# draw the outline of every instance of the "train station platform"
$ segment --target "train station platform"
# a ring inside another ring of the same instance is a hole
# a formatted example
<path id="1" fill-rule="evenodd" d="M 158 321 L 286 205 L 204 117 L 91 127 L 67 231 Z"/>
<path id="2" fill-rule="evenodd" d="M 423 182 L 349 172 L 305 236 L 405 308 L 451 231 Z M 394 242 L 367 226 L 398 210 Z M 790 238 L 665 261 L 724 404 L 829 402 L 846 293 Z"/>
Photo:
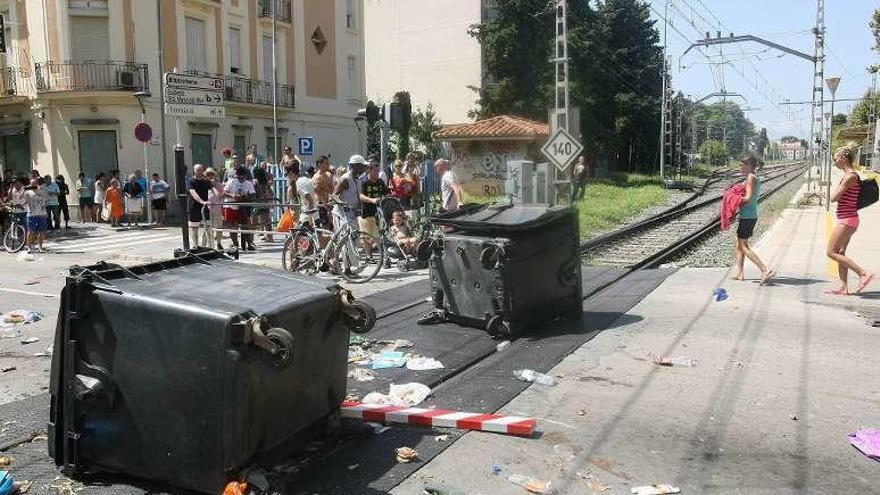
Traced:
<path id="1" fill-rule="evenodd" d="M 773 494 L 804 493 L 875 493 L 880 485 L 880 466 L 850 446 L 846 436 L 862 428 L 880 428 L 880 328 L 871 327 L 880 308 L 880 282 L 869 287 L 862 296 L 830 296 L 825 253 L 827 215 L 823 207 L 789 208 L 759 244 L 759 252 L 779 273 L 772 286 L 759 286 L 757 269 L 747 267 L 747 282 L 732 281 L 729 269 L 680 269 L 617 321 L 549 371 L 560 382 L 555 387 L 533 385 L 501 409 L 503 413 L 538 417 L 540 436 L 526 439 L 470 432 L 391 492 L 398 495 L 419 495 L 426 483 L 442 483 L 466 493 L 519 494 L 526 492 L 506 479 L 514 473 L 552 482 L 556 494 L 611 493 L 629 493 L 634 486 L 662 483 L 674 484 L 686 494 L 731 493 Z M 870 271 L 880 270 L 880 205 L 862 211 L 862 224 L 848 251 Z M 650 356 L 690 357 L 696 359 L 695 367 L 660 367 Z M 725 287 L 730 297 L 716 303 L 712 291 Z"/>

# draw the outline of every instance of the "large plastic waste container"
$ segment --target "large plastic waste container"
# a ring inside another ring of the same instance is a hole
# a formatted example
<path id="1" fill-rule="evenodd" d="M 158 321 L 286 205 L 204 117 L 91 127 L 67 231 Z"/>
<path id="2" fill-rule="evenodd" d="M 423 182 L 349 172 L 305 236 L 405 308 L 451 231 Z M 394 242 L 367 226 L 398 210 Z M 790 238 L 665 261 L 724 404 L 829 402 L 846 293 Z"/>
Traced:
<path id="1" fill-rule="evenodd" d="M 434 305 L 447 319 L 486 330 L 496 337 L 542 326 L 549 321 L 562 317 L 579 318 L 582 312 L 582 287 L 577 212 L 573 207 L 538 205 L 502 205 L 489 207 L 459 215 L 446 215 L 435 220 L 450 230 L 434 241 L 430 262 L 431 289 Z"/>
<path id="2" fill-rule="evenodd" d="M 316 429 L 336 412 L 346 393 L 347 349 L 350 328 L 362 332 L 372 328 L 376 313 L 338 286 L 321 280 L 235 262 L 217 253 L 191 252 L 173 260 L 128 268 L 107 264 L 72 268 L 62 293 L 52 364 L 49 453 L 56 463 L 70 471 L 107 471 L 132 475 L 209 493 L 220 493 L 228 480 L 239 477 L 241 470 L 266 457 L 274 457 L 294 447 L 304 432 Z"/>

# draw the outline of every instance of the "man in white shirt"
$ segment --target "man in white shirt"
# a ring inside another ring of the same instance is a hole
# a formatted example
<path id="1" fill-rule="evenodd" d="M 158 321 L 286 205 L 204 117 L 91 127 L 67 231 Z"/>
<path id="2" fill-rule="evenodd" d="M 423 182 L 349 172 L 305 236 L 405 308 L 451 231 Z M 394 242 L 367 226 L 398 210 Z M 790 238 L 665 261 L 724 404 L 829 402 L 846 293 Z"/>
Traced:
<path id="1" fill-rule="evenodd" d="M 149 183 L 150 195 L 152 199 L 151 201 L 154 212 L 157 226 L 164 224 L 167 208 L 167 192 L 169 188 L 169 184 L 165 181 L 161 179 L 158 173 L 153 173 L 152 179 Z"/>
<path id="2" fill-rule="evenodd" d="M 358 155 L 354 155 L 349 159 L 348 170 L 339 180 L 335 187 L 332 197 L 335 201 L 342 203 L 347 206 L 345 208 L 339 205 L 335 205 L 333 211 L 334 228 L 338 231 L 348 224 L 352 229 L 357 230 L 357 218 L 360 207 L 360 183 L 359 178 L 363 173 L 366 167 L 366 162 L 362 156 Z"/>
<path id="3" fill-rule="evenodd" d="M 238 167 L 235 172 L 235 176 L 227 181 L 224 191 L 224 201 L 229 204 L 223 206 L 223 215 L 229 229 L 241 229 L 248 226 L 248 215 L 246 211 L 241 209 L 241 206 L 233 203 L 245 202 L 253 198 L 256 194 L 252 181 L 247 180 L 247 170 L 243 167 Z M 244 249 L 250 250 L 254 250 L 252 234 L 242 234 L 242 245 Z M 238 233 L 229 233 L 235 248 L 238 249 Z"/>
<path id="4" fill-rule="evenodd" d="M 440 159 L 435 162 L 435 169 L 440 178 L 440 185 L 442 200 L 442 207 L 445 212 L 454 212 L 458 210 L 462 203 L 462 191 L 455 174 L 452 170 L 450 162 L 445 159 Z"/>

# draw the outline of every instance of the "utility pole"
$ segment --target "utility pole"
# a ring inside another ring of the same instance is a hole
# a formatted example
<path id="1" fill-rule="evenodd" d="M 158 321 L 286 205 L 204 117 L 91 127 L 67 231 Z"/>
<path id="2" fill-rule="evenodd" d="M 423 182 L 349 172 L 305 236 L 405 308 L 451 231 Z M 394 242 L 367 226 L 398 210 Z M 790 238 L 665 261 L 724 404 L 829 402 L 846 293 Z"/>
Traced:
<path id="1" fill-rule="evenodd" d="M 568 39 L 567 14 L 567 0 L 556 0 L 556 6 L 555 10 L 556 18 L 554 43 L 555 49 L 555 57 L 553 61 L 555 68 L 555 113 L 556 117 L 555 128 L 550 130 L 555 133 L 555 129 L 563 129 L 569 133 L 570 113 L 569 74 Z M 554 186 L 553 191 L 557 196 L 561 193 L 559 188 L 571 183 L 570 178 L 561 176 L 563 174 L 555 167 L 551 167 L 549 174 L 552 178 Z M 552 198 L 554 205 L 557 198 Z"/>
<path id="2" fill-rule="evenodd" d="M 811 124 L 811 146 L 813 150 L 813 167 L 811 167 L 808 181 L 812 184 L 812 171 L 815 167 L 819 172 L 819 178 L 823 177 L 821 155 L 824 148 L 821 144 L 824 135 L 823 122 L 824 98 L 824 82 L 825 41 L 824 0 L 817 0 L 817 9 L 816 24 L 813 30 L 815 38 L 814 57 L 814 71 L 812 97 Z M 816 189 L 812 194 L 819 195 Z"/>
<path id="3" fill-rule="evenodd" d="M 271 7 L 272 31 L 272 90 L 273 134 L 273 156 L 276 164 L 280 163 L 279 155 L 278 134 L 277 101 L 277 52 L 276 48 L 277 24 L 277 4 L 278 0 L 270 0 Z"/>
<path id="4" fill-rule="evenodd" d="M 661 107 L 660 137 L 660 176 L 661 182 L 664 178 L 665 160 L 665 147 L 667 128 L 666 124 L 667 98 L 667 74 L 668 70 L 667 57 L 667 42 L 668 20 L 668 14 L 669 0 L 664 3 L 664 28 L 662 82 Z"/>

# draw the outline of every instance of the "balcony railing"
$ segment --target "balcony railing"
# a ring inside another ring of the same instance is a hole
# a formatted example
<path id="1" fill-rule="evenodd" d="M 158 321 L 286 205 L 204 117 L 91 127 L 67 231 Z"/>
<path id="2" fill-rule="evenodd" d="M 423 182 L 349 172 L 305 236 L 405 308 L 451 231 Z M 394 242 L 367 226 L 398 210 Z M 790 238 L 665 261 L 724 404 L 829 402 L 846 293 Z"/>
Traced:
<path id="1" fill-rule="evenodd" d="M 186 74 L 214 77 L 224 77 L 225 99 L 229 101 L 262 105 L 272 105 L 272 81 L 254 80 L 235 75 L 226 75 L 222 76 L 201 71 L 187 70 Z M 277 83 L 277 103 L 278 107 L 295 108 L 295 86 Z"/>
<path id="2" fill-rule="evenodd" d="M 11 67 L 0 69 L 0 98 L 6 97 L 17 96 L 19 95 L 18 82 L 21 77 L 23 77 L 23 73 L 20 69 Z"/>
<path id="3" fill-rule="evenodd" d="M 69 62 L 63 63 L 51 62 L 35 63 L 35 75 L 37 92 L 55 92 L 72 91 L 79 92 L 102 91 L 149 91 L 149 78 L 147 65 L 123 62 Z"/>
<path id="4" fill-rule="evenodd" d="M 290 0 L 258 0 L 258 5 L 259 15 L 262 17 L 271 17 L 272 13 L 272 2 L 274 1 L 275 5 L 276 20 L 283 22 L 291 23 L 291 4 Z"/>

